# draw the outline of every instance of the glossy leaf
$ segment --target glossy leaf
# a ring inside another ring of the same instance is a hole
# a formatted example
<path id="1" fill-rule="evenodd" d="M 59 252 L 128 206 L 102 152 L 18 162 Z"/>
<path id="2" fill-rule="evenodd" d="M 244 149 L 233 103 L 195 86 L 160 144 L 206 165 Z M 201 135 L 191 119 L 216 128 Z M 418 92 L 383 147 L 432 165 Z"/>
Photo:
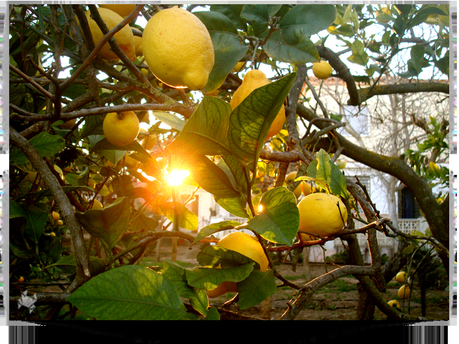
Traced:
<path id="1" fill-rule="evenodd" d="M 216 245 L 206 247 L 199 252 L 196 259 L 202 266 L 211 267 L 216 267 L 229 268 L 248 264 L 253 263 L 256 268 L 259 269 L 259 264 L 253 260 L 235 251 Z"/>
<path id="2" fill-rule="evenodd" d="M 60 152 L 64 149 L 65 145 L 65 140 L 61 136 L 57 135 L 52 135 L 45 131 L 43 131 L 30 139 L 30 144 L 37 150 L 38 154 L 42 157 L 47 157 L 52 156 Z M 10 164 L 19 165 L 25 164 L 29 161 L 25 154 L 21 151 L 14 145 L 11 150 L 10 157 Z"/>
<path id="3" fill-rule="evenodd" d="M 297 73 L 292 73 L 287 76 L 277 81 L 256 89 L 235 108 L 231 114 L 228 136 L 229 147 L 234 156 L 238 158 L 242 164 L 247 165 L 251 164 L 255 166 L 263 146 L 267 134 L 295 79 Z"/>
<path id="4" fill-rule="evenodd" d="M 217 232 L 230 229 L 234 229 L 235 227 L 240 225 L 240 223 L 236 221 L 222 221 L 220 222 L 211 224 L 202 228 L 199 232 L 194 241 L 193 240 L 193 244 L 206 237 Z"/>
<path id="5" fill-rule="evenodd" d="M 238 305 L 241 310 L 253 307 L 259 304 L 267 298 L 272 295 L 277 291 L 277 285 L 275 280 L 273 270 L 268 270 L 264 272 L 257 270 L 253 270 L 247 278 L 237 284 L 239 297 Z"/>
<path id="6" fill-rule="evenodd" d="M 177 130 L 180 131 L 182 130 L 186 123 L 184 120 L 168 112 L 160 111 L 153 111 L 153 115 L 160 121 L 166 124 L 172 128 Z"/>
<path id="7" fill-rule="evenodd" d="M 192 177 L 199 186 L 210 193 L 219 198 L 230 198 L 239 197 L 240 193 L 235 189 L 227 174 L 217 165 L 205 156 L 201 155 L 202 156 L 189 156 L 186 161 L 186 165 Z"/>
<path id="8" fill-rule="evenodd" d="M 191 230 L 197 230 L 199 222 L 198 218 L 196 214 L 192 212 L 182 204 L 178 202 L 167 202 L 161 206 L 161 210 L 168 220 L 175 223 L 176 219 L 175 212 L 177 212 L 178 218 L 178 223 L 179 227 L 184 229 Z"/>
<path id="9" fill-rule="evenodd" d="M 280 29 L 283 40 L 290 45 L 296 45 L 304 39 L 304 37 L 310 36 L 328 28 L 335 20 L 336 16 L 336 10 L 334 5 L 325 5 L 321 4 L 319 5 L 297 5 L 285 14 L 280 23 Z"/>
<path id="10" fill-rule="evenodd" d="M 128 226 L 130 218 L 130 203 L 128 198 L 124 197 L 120 197 L 107 207 L 100 209 L 92 209 L 82 213 L 77 211 L 76 215 L 78 220 L 85 229 L 89 233 L 95 237 L 99 238 L 105 242 L 110 250 L 114 247 L 126 230 Z"/>
<path id="11" fill-rule="evenodd" d="M 231 20 L 223 14 L 215 11 L 209 11 L 205 12 L 193 12 L 204 24 L 207 28 L 211 37 L 214 49 L 215 57 L 215 63 L 209 77 L 208 83 L 202 91 L 204 93 L 210 92 L 219 88 L 226 78 L 240 59 L 246 54 L 248 47 L 246 44 L 240 44 L 237 30 Z"/>
<path id="12" fill-rule="evenodd" d="M 215 97 L 204 97 L 203 99 L 192 115 L 187 121 L 180 134 L 167 148 L 168 152 L 173 155 L 210 155 L 231 154 L 226 144 L 226 140 L 229 123 L 229 117 L 232 111 L 231 107 L 227 102 Z"/>
<path id="13" fill-rule="evenodd" d="M 262 4 L 254 4 L 252 5 L 246 4 L 243 9 L 240 16 L 248 21 L 251 25 L 255 36 L 259 36 L 268 29 L 269 17 L 270 17 L 267 6 Z"/>
<path id="14" fill-rule="evenodd" d="M 276 31 L 272 33 L 264 46 L 264 48 L 268 55 L 279 61 L 292 63 L 293 64 L 304 64 L 308 62 L 317 62 L 320 60 L 320 56 L 314 43 L 308 38 L 304 37 L 295 44 L 288 44 L 282 37 L 280 31 Z"/>
<path id="15" fill-rule="evenodd" d="M 246 200 L 241 196 L 237 196 L 239 197 L 235 197 L 223 198 L 215 197 L 215 199 L 216 203 L 220 205 L 221 207 L 237 217 L 245 218 L 249 218 L 250 216 L 248 214 L 246 209 L 247 205 Z"/>
<path id="16" fill-rule="evenodd" d="M 307 171 L 309 176 L 322 182 L 329 186 L 330 182 L 331 166 L 330 160 L 330 156 L 322 149 L 316 154 L 316 160 L 312 161 L 309 166 Z"/>
<path id="17" fill-rule="evenodd" d="M 203 315 L 207 317 L 207 310 L 209 306 L 209 301 L 205 289 L 192 287 L 193 286 L 188 285 L 186 278 L 186 270 L 181 266 L 175 262 L 166 259 L 164 262 L 163 275 L 169 279 L 175 287 L 179 293 L 181 297 L 189 299 L 190 303 L 194 309 Z"/>
<path id="18" fill-rule="evenodd" d="M 260 200 L 263 210 L 256 216 L 249 220 L 249 222 L 241 228 L 248 228 L 259 234 L 265 239 L 272 242 L 281 244 L 292 245 L 298 231 L 299 223 L 299 212 L 295 195 L 284 187 L 277 187 L 263 194 Z"/>
<path id="19" fill-rule="evenodd" d="M 166 277 L 147 268 L 129 265 L 130 266 L 122 266 L 98 275 L 79 287 L 71 296 L 66 299 L 84 313 L 99 320 L 164 320 L 197 319 L 187 312 L 178 292 L 174 286 Z"/>
<path id="20" fill-rule="evenodd" d="M 351 62 L 361 65 L 366 65 L 369 59 L 368 55 L 365 51 L 364 49 L 365 49 L 364 45 L 361 41 L 357 40 L 355 40 L 351 45 L 351 47 L 352 55 L 347 59 Z"/>
<path id="21" fill-rule="evenodd" d="M 198 288 L 202 288 L 207 290 L 216 288 L 219 284 L 225 281 L 234 282 L 239 282 L 243 280 L 249 276 L 253 269 L 253 263 L 249 263 L 243 265 L 226 268 L 218 268 L 196 267 L 194 269 L 186 271 L 186 276 L 188 284 L 194 287 Z"/>

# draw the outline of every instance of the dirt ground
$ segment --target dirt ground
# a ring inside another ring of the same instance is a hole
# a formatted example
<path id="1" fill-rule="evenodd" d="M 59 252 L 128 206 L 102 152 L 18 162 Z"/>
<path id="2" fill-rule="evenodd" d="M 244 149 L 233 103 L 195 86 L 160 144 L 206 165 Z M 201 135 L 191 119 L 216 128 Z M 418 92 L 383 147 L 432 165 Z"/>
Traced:
<path id="1" fill-rule="evenodd" d="M 357 284 L 357 279 L 350 277 L 344 277 L 322 288 L 316 292 L 308 305 L 302 309 L 295 320 L 356 320 L 358 299 Z M 441 290 L 428 290 L 427 295 L 427 307 L 426 316 L 428 320 L 449 320 L 449 292 Z M 270 319 L 278 319 L 287 309 L 287 302 L 292 299 L 294 292 L 291 288 L 284 287 L 271 297 L 271 306 Z M 305 270 L 302 264 L 297 266 L 296 271 L 292 270 L 292 264 L 282 264 L 277 266 L 278 271 L 286 278 L 300 285 L 306 283 Z M 411 315 L 422 316 L 419 290 L 414 289 L 410 301 L 400 302 L 402 308 L 405 312 L 409 309 Z M 188 246 L 179 246 L 177 260 L 193 264 L 198 264 L 195 259 L 198 249 L 197 247 L 190 250 Z M 310 268 L 311 277 L 314 278 L 340 267 L 335 265 L 311 263 Z M 396 295 L 401 285 L 394 280 L 387 284 L 386 300 L 398 299 Z M 254 307 L 240 312 L 236 305 L 231 305 L 229 309 L 240 314 L 258 318 L 262 307 Z M 228 293 L 211 300 L 211 304 L 218 307 L 233 297 L 235 293 Z M 376 308 L 375 311 L 374 320 L 386 320 L 386 315 Z"/>

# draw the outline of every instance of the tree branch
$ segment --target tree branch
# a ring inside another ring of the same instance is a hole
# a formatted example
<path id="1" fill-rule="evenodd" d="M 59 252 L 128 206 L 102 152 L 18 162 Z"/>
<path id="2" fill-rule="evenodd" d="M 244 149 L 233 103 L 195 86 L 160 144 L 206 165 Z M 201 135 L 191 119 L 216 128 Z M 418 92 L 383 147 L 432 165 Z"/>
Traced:
<path id="1" fill-rule="evenodd" d="M 364 102 L 370 98 L 374 96 L 380 95 L 399 94 L 411 93 L 434 92 L 438 92 L 442 93 L 449 94 L 449 83 L 430 82 L 428 83 L 410 83 L 387 85 L 376 85 L 372 87 L 363 88 L 358 91 L 361 102 Z M 355 104 L 349 104 L 352 105 L 357 105 Z"/>
<path id="2" fill-rule="evenodd" d="M 75 216 L 73 208 L 58 181 L 40 155 L 28 140 L 21 136 L 14 128 L 10 127 L 10 136 L 11 142 L 19 148 L 27 157 L 41 177 L 46 186 L 51 192 L 59 209 L 63 219 L 70 230 L 73 240 L 76 262 L 77 273 L 75 278 L 67 290 L 70 293 L 85 282 L 90 279 L 89 263 L 88 254 L 84 242 L 83 234 L 81 230 L 80 225 Z"/>

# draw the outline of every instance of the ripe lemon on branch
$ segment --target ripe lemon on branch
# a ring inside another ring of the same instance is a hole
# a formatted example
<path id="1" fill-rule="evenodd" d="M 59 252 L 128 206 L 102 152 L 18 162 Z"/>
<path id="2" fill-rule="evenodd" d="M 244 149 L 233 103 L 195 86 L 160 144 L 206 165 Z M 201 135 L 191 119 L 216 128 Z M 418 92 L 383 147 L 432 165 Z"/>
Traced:
<path id="1" fill-rule="evenodd" d="M 124 18 L 128 16 L 136 8 L 136 4 L 99 4 L 99 7 L 109 9 L 115 12 Z"/>
<path id="2" fill-rule="evenodd" d="M 254 90 L 258 88 L 266 85 L 270 83 L 266 76 L 262 71 L 256 70 L 251 70 L 245 75 L 242 83 L 234 93 L 231 100 L 230 104 L 233 110 Z M 266 140 L 275 135 L 281 130 L 285 121 L 285 110 L 284 106 L 282 106 L 272 124 L 269 130 L 267 135 Z"/>
<path id="3" fill-rule="evenodd" d="M 269 262 L 260 243 L 252 236 L 243 232 L 234 232 L 227 235 L 220 240 L 217 245 L 239 253 L 257 262 L 260 266 L 260 271 L 265 272 L 268 268 Z M 214 289 L 206 291 L 209 298 L 216 297 L 228 292 L 237 292 L 237 283 L 225 281 L 221 283 Z"/>
<path id="4" fill-rule="evenodd" d="M 125 25 L 119 32 L 115 33 L 113 37 L 121 49 L 132 62 L 136 58 L 135 51 L 134 36 L 129 25 Z M 101 17 L 110 31 L 124 19 L 118 13 L 106 8 L 99 8 L 98 10 Z M 88 11 L 85 13 L 95 46 L 102 40 L 104 35 L 95 21 L 90 16 L 92 12 Z M 120 59 L 112 50 L 108 42 L 101 48 L 99 54 L 103 59 L 115 61 Z"/>
<path id="5" fill-rule="evenodd" d="M 108 113 L 104 119 L 103 124 L 103 131 L 106 138 L 109 142 L 115 145 L 120 146 L 125 146 L 133 142 L 136 138 L 139 132 L 139 121 L 137 115 L 132 111 L 127 111 L 119 113 Z"/>
<path id="6" fill-rule="evenodd" d="M 343 202 L 337 197 L 331 194 L 319 193 L 313 193 L 306 196 L 299 202 L 298 207 L 300 215 L 300 221 L 299 230 L 321 237 L 325 237 L 339 233 L 343 229 L 348 217 L 347 210 Z"/>
<path id="7" fill-rule="evenodd" d="M 332 75 L 333 69 L 330 64 L 327 61 L 323 60 L 321 61 L 313 64 L 312 70 L 315 76 L 320 79 L 326 79 L 330 77 Z"/>
<path id="8" fill-rule="evenodd" d="M 191 90 L 200 90 L 205 87 L 215 62 L 214 49 L 210 35 L 204 24 L 193 14 L 181 8 L 174 7 L 162 10 L 153 16 L 148 22 L 143 32 L 142 41 L 143 53 L 147 64 L 154 75 L 164 83 L 175 88 L 183 88 L 187 87 Z"/>

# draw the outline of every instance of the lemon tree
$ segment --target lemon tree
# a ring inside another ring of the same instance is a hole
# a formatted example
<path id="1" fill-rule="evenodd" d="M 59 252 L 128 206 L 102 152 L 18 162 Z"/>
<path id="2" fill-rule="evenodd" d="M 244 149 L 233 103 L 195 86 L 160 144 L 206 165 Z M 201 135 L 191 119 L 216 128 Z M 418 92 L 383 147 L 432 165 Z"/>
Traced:
<path id="1" fill-rule="evenodd" d="M 446 194 L 437 200 L 432 191 L 432 183 L 445 184 L 448 175 L 437 159 L 448 150 L 444 124 L 435 120 L 410 122 L 426 131 L 427 139 L 396 159 L 355 145 L 339 132 L 343 118 L 326 108 L 318 84 L 306 80 L 328 78 L 344 84 L 348 104 L 360 106 L 373 97 L 389 94 L 444 92 L 450 87 L 443 77 L 449 73 L 449 5 L 233 4 L 190 5 L 110 4 L 93 5 L 11 4 L 9 8 L 9 93 L 10 173 L 9 177 L 10 265 L 12 301 L 31 279 L 43 286 L 63 278 L 66 294 L 52 293 L 48 299 L 63 310 L 53 316 L 73 320 L 68 303 L 83 319 L 122 320 L 224 319 L 227 314 L 212 298 L 212 291 L 226 299 L 228 290 L 238 295 L 231 301 L 242 311 L 269 301 L 281 286 L 293 291 L 282 319 L 294 319 L 319 288 L 342 276 L 355 276 L 362 285 L 359 309 L 365 309 L 367 298 L 392 319 L 413 319 L 384 299 L 383 285 L 402 269 L 401 259 L 407 256 L 422 291 L 430 268 L 415 257 L 426 246 L 429 260 L 447 266 Z M 426 217 L 431 233 L 402 234 L 389 227 L 359 181 L 354 181 L 338 161 L 343 156 L 390 174 L 411 189 Z M 354 264 L 342 266 L 336 273 L 300 283 L 279 273 L 275 252 L 296 253 L 311 245 L 324 246 L 336 236 L 346 242 Z M 175 260 L 173 243 L 170 258 L 153 267 L 146 262 L 151 250 L 163 238 L 179 238 L 198 248 L 197 264 L 188 267 Z M 217 205 L 239 219 L 203 224 L 203 214 L 191 211 L 197 191 L 205 190 Z M 382 272 L 381 255 L 373 241 L 376 231 L 397 237 L 405 247 Z M 195 191 L 185 197 L 167 180 L 174 169 L 187 169 L 190 175 L 182 182 Z M 367 235 L 374 266 L 365 266 L 354 235 Z M 417 78 L 430 67 L 437 72 L 431 82 L 420 83 Z M 421 43 L 410 35 L 420 28 L 433 34 Z M 347 55 L 333 49 L 331 35 L 344 43 Z M 36 318 L 49 318 L 47 306 L 37 305 Z M 403 52 L 410 55 L 403 68 L 393 63 Z M 382 76 L 395 71 L 401 79 L 392 84 Z M 29 319 L 23 310 L 14 310 L 11 319 Z M 218 241 L 214 238 L 229 229 L 235 232 Z M 307 93 L 310 86 L 317 90 L 311 98 Z M 381 35 L 371 33 L 376 26 Z M 316 74 L 319 61 L 322 74 Z"/>

